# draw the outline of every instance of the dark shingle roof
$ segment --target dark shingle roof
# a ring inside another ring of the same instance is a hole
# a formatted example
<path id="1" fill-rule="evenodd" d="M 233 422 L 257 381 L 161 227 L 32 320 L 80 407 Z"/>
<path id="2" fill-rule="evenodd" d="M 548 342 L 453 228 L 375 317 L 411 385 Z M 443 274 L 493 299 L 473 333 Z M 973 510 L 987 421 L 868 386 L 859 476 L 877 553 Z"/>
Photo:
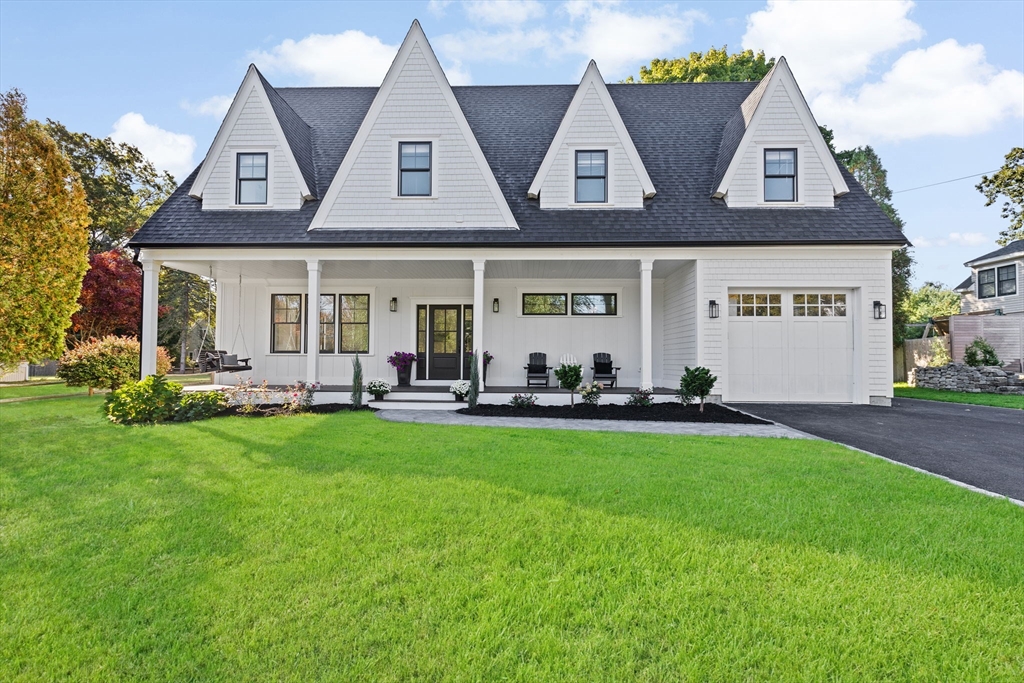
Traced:
<path id="1" fill-rule="evenodd" d="M 269 100 L 286 138 L 309 190 L 316 197 L 323 196 L 317 192 L 315 166 L 313 160 L 313 149 L 312 132 L 310 127 L 266 80 L 261 73 L 257 70 L 258 75 L 267 94 Z"/>
<path id="2" fill-rule="evenodd" d="M 965 263 L 965 265 L 969 266 L 974 263 L 994 258 L 1011 255 L 1020 252 L 1024 252 L 1024 239 L 1020 239 L 1012 242 L 1001 248 L 983 255 L 975 258 Z"/>
<path id="3" fill-rule="evenodd" d="M 961 291 L 973 289 L 973 272 L 961 283 L 952 290 L 957 292 Z"/>
<path id="4" fill-rule="evenodd" d="M 722 135 L 712 188 L 710 194 L 716 192 L 722 181 L 735 154 L 751 120 L 766 90 L 770 78 L 776 67 L 773 66 L 772 70 L 758 83 L 740 105 L 739 109 L 726 125 Z"/>
<path id="5" fill-rule="evenodd" d="M 658 192 L 641 210 L 541 210 L 537 200 L 527 200 L 527 192 L 577 86 L 472 86 L 452 88 L 521 230 L 458 228 L 447 230 L 306 230 L 321 202 L 312 200 L 296 211 L 202 211 L 200 202 L 188 196 L 194 172 L 130 242 L 134 246 L 278 245 L 282 246 L 414 244 L 433 245 L 574 245 L 578 246 L 855 243 L 902 244 L 905 238 L 844 168 L 843 174 L 852 191 L 836 200 L 836 208 L 728 208 L 723 201 L 709 197 L 724 130 L 757 83 L 610 84 L 609 91 Z M 374 88 L 282 88 L 275 91 L 310 128 L 316 197 L 323 197 L 378 89 Z"/>

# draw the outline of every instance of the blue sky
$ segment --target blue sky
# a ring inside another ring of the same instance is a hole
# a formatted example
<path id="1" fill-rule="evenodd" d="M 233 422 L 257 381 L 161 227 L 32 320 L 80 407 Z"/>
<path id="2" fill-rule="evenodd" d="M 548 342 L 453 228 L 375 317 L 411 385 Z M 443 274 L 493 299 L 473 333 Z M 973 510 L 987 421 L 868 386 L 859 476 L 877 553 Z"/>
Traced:
<path id="1" fill-rule="evenodd" d="M 1024 145 L 1024 2 L 696 2 L 432 2 L 355 3 L 189 2 L 166 3 L 0 2 L 0 89 L 19 88 L 27 95 L 32 118 L 58 120 L 72 129 L 134 142 L 160 166 L 181 178 L 202 159 L 248 63 L 255 62 L 274 85 L 378 85 L 412 19 L 419 18 L 453 84 L 575 83 L 592 57 L 609 83 L 621 80 L 655 57 L 675 57 L 727 43 L 732 50 L 748 47 L 787 57 L 819 122 L 835 129 L 839 147 L 872 143 L 888 169 L 896 205 L 916 246 L 916 283 L 934 279 L 954 286 L 967 274 L 961 263 L 992 248 L 1003 223 L 997 207 L 985 207 L 972 179 L 909 192 L 903 190 L 999 168 L 1010 147 Z"/>

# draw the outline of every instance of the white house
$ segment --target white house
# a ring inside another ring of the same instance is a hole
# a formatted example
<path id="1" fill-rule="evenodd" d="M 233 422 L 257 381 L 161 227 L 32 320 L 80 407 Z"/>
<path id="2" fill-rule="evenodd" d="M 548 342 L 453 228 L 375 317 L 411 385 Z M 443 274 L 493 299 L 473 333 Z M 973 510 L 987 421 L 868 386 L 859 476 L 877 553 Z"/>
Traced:
<path id="1" fill-rule="evenodd" d="M 303 379 L 344 386 L 351 378 L 351 357 L 358 352 L 367 378 L 396 376 L 385 360 L 395 350 L 417 354 L 413 385 L 445 385 L 467 374 L 472 350 L 491 352 L 487 387 L 524 387 L 527 356 L 542 351 L 552 365 L 565 353 L 580 358 L 588 378 L 593 353 L 611 353 L 622 387 L 676 387 L 685 366 L 705 365 L 719 378 L 715 392 L 724 401 L 819 401 L 888 404 L 891 396 L 890 254 L 907 241 L 829 151 L 784 58 L 761 83 L 605 84 L 593 61 L 578 86 L 450 86 L 418 23 L 414 22 L 380 88 L 274 88 L 251 66 L 204 161 L 131 241 L 144 267 L 143 374 L 155 372 L 157 275 L 161 265 L 211 277 L 218 285 L 217 347 L 252 359 L 252 378 L 278 384 Z"/>

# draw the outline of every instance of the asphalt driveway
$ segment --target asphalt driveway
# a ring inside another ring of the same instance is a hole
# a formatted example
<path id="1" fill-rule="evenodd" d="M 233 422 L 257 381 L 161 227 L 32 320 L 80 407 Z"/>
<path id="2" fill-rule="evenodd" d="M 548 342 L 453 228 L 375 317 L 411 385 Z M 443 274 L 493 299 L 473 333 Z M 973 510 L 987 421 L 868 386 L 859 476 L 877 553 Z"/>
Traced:
<path id="1" fill-rule="evenodd" d="M 729 404 L 739 409 L 819 437 L 852 446 L 968 484 L 1024 501 L 1024 411 L 1018 410 L 910 399 L 894 398 L 892 407 L 824 404 Z"/>

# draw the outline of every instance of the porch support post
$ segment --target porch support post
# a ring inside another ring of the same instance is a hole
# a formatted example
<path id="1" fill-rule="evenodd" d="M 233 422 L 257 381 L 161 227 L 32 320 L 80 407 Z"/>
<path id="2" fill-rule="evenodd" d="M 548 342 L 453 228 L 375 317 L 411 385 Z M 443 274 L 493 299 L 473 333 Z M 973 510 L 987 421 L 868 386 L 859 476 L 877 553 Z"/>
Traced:
<path id="1" fill-rule="evenodd" d="M 653 389 L 653 347 L 652 288 L 652 276 L 653 260 L 641 260 L 640 266 L 641 284 L 641 378 L 640 389 Z"/>
<path id="2" fill-rule="evenodd" d="M 473 264 L 474 272 L 474 285 L 473 326 L 472 333 L 474 358 L 477 358 L 479 377 L 479 390 L 484 391 L 483 371 L 484 372 L 482 352 L 483 345 L 484 285 L 485 260 L 474 260 Z"/>
<path id="3" fill-rule="evenodd" d="M 307 259 L 308 280 L 307 323 L 307 359 L 306 382 L 318 382 L 319 340 L 319 303 L 322 263 L 317 259 Z"/>
<path id="4" fill-rule="evenodd" d="M 157 324 L 158 314 L 160 261 L 145 259 L 142 261 L 143 275 L 142 325 L 140 342 L 141 348 L 140 379 L 156 374 L 157 368 Z"/>

